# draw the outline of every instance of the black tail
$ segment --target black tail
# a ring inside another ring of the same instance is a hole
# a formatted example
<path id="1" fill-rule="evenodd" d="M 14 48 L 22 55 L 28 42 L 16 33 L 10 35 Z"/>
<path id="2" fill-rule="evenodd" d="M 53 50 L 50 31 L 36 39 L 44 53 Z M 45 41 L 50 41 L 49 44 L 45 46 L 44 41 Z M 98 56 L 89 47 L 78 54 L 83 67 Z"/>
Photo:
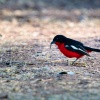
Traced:
<path id="1" fill-rule="evenodd" d="M 100 52 L 100 49 L 91 48 L 91 47 L 84 46 L 85 49 L 88 50 L 98 52 Z"/>

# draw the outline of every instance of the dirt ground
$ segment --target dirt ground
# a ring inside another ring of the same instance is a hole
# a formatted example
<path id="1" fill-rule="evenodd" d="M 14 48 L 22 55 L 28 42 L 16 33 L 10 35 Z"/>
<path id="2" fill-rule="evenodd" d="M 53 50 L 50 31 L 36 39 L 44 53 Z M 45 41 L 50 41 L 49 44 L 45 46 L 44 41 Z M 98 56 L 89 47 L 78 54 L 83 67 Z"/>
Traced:
<path id="1" fill-rule="evenodd" d="M 37 2 L 32 3 L 32 0 L 26 1 L 23 4 L 23 0 L 19 0 L 15 4 L 15 0 L 11 0 L 7 1 L 5 0 L 1 0 L 0 7 L 0 100 L 62 100 L 100 100 L 100 53 L 92 52 L 90 57 L 85 56 L 77 61 L 77 62 L 82 64 L 77 64 L 73 66 L 68 64 L 68 60 L 70 62 L 75 59 L 69 59 L 63 56 L 59 51 L 55 45 L 52 46 L 52 49 L 50 49 L 50 43 L 55 35 L 59 34 L 63 34 L 67 37 L 72 38 L 78 40 L 82 42 L 86 45 L 92 47 L 100 49 L 100 9 L 98 6 L 99 1 L 94 3 L 96 5 L 86 5 L 83 1 L 83 4 L 79 6 L 77 2 L 78 7 L 71 5 L 69 1 L 68 4 L 72 6 L 64 6 L 64 0 L 60 3 L 61 0 L 57 3 L 51 2 L 53 6 L 50 6 L 48 2 L 41 2 L 43 3 Z M 63 72 L 63 74 L 59 73 Z M 62 4 L 64 7 L 63 9 Z"/>

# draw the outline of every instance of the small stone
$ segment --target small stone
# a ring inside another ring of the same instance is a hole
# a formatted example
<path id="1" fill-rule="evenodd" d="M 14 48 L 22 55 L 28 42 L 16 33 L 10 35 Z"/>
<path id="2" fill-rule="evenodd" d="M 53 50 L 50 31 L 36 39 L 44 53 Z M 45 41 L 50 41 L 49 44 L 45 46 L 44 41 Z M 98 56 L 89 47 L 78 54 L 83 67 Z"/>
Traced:
<path id="1" fill-rule="evenodd" d="M 8 98 L 8 94 L 6 93 L 0 93 L 0 99 Z"/>
<path id="2" fill-rule="evenodd" d="M 69 75 L 74 75 L 75 73 L 71 71 L 66 73 Z"/>
<path id="3" fill-rule="evenodd" d="M 8 80 L 7 78 L 6 82 L 10 82 L 9 78 Z"/>
<path id="4" fill-rule="evenodd" d="M 82 80 L 78 83 L 80 84 L 87 85 L 89 83 L 88 80 Z"/>
<path id="5" fill-rule="evenodd" d="M 67 72 L 63 72 L 65 71 L 58 73 L 62 75 L 63 74 L 67 74 Z"/>

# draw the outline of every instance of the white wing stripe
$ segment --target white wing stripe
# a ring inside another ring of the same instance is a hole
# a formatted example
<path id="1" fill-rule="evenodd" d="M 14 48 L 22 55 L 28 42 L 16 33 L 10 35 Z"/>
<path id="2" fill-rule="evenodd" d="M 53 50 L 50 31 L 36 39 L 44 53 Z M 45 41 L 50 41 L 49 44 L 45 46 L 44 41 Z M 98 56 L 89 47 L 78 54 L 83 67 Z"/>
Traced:
<path id="1" fill-rule="evenodd" d="M 85 53 L 87 53 L 87 52 L 83 50 L 72 45 L 71 46 L 72 48 L 76 50 L 79 50 Z"/>
<path id="2" fill-rule="evenodd" d="M 88 53 L 83 50 L 79 48 L 79 50 L 85 53 Z"/>
<path id="3" fill-rule="evenodd" d="M 76 50 L 78 50 L 80 49 L 72 45 L 71 46 L 72 48 Z"/>

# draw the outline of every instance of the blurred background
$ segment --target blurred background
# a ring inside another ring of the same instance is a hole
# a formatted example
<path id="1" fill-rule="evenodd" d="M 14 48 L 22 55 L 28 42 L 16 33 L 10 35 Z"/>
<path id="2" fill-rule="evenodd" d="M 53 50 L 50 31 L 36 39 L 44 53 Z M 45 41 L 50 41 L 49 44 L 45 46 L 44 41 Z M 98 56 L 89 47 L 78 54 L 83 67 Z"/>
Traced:
<path id="1" fill-rule="evenodd" d="M 70 38 L 76 39 L 92 47 L 100 49 L 100 0 L 0 0 L 0 100 L 68 100 L 100 100 L 100 57 L 99 53 L 90 53 L 91 57 L 84 57 L 77 62 L 83 62 L 83 66 L 77 65 L 73 66 L 67 65 L 67 58 L 61 54 L 59 50 L 56 49 L 55 44 L 50 51 L 50 43 L 54 36 L 58 34 L 62 34 Z M 58 74 L 64 71 L 64 75 Z"/>
<path id="2" fill-rule="evenodd" d="M 68 37 L 81 39 L 79 38 L 85 38 L 97 36 L 99 35 L 100 37 L 100 0 L 56 0 L 0 0 L 0 39 L 1 39 L 0 43 L 6 43 L 8 42 L 15 43 L 19 42 L 17 43 L 32 41 L 33 39 L 37 39 L 46 40 L 51 39 L 57 34 L 62 34 L 67 36 Z"/>

